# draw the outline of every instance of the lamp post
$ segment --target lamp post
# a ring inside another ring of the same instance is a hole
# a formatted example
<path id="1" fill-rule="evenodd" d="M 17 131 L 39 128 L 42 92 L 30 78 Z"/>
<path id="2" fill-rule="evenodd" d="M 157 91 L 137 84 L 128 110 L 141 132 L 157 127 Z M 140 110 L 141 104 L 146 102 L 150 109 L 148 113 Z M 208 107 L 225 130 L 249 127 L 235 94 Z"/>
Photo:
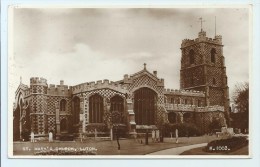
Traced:
<path id="1" fill-rule="evenodd" d="M 118 131 L 118 125 L 115 125 L 116 134 L 116 138 L 118 146 L 118 150 L 120 150 L 119 136 Z"/>

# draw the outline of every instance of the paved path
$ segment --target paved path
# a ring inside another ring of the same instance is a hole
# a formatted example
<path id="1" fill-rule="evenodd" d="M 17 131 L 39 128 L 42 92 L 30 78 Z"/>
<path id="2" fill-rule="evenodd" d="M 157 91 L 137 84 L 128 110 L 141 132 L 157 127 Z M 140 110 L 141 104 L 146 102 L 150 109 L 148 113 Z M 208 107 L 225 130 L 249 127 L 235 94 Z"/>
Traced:
<path id="1" fill-rule="evenodd" d="M 148 154 L 145 155 L 178 155 L 185 151 L 196 148 L 201 147 L 203 147 L 207 145 L 207 143 L 200 143 L 202 144 L 197 144 L 186 146 L 172 148 L 159 151 Z"/>

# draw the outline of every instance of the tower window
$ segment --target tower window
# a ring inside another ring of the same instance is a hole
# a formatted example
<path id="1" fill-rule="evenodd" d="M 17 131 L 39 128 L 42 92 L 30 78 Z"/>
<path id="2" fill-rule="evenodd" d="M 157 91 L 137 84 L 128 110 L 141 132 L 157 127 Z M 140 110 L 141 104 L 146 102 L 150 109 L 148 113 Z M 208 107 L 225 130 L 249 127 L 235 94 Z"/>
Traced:
<path id="1" fill-rule="evenodd" d="M 215 63 L 216 59 L 215 57 L 216 55 L 216 51 L 213 47 L 213 49 L 211 49 L 211 62 L 214 63 Z"/>
<path id="2" fill-rule="evenodd" d="M 194 50 L 190 50 L 189 55 L 189 60 L 190 64 L 194 64 L 195 59 L 194 58 Z"/>
<path id="3" fill-rule="evenodd" d="M 216 79 L 214 77 L 212 83 L 213 81 L 213 85 L 217 84 L 216 83 Z"/>
<path id="4" fill-rule="evenodd" d="M 60 102 L 60 111 L 66 111 L 66 103 L 67 103 L 65 99 L 62 99 Z"/>

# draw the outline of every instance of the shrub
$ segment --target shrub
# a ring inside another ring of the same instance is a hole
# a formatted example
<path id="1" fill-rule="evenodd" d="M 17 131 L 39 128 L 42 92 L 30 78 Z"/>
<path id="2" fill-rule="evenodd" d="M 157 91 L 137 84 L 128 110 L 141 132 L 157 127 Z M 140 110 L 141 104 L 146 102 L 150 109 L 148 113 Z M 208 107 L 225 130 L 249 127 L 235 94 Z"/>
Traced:
<path id="1" fill-rule="evenodd" d="M 60 141 L 73 141 L 74 140 L 74 136 L 70 134 L 61 134 L 60 139 Z"/>
<path id="2" fill-rule="evenodd" d="M 199 129 L 195 124 L 189 123 L 182 123 L 178 124 L 165 124 L 164 127 L 164 135 L 167 137 L 171 136 L 170 135 L 171 132 L 174 137 L 175 135 L 175 130 L 178 129 L 178 136 L 181 137 L 189 137 L 198 136 L 202 135 L 201 131 Z"/>
<path id="3" fill-rule="evenodd" d="M 21 133 L 22 139 L 24 139 L 24 141 L 29 141 L 30 137 L 30 131 L 28 129 L 24 129 Z"/>
<path id="4" fill-rule="evenodd" d="M 205 149 L 206 152 L 224 152 L 222 151 L 228 152 L 232 152 L 245 146 L 248 145 L 248 140 L 244 137 L 232 137 L 232 138 L 217 140 L 212 141 L 209 143 L 208 144 Z"/>

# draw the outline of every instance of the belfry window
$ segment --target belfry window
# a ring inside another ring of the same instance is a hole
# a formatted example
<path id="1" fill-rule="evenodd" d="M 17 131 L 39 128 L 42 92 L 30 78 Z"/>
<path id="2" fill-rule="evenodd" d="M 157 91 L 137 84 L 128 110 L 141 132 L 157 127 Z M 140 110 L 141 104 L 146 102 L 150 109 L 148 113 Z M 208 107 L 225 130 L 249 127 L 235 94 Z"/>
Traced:
<path id="1" fill-rule="evenodd" d="M 211 62 L 214 63 L 216 62 L 216 51 L 213 47 L 213 49 L 211 49 Z"/>
<path id="2" fill-rule="evenodd" d="M 66 103 L 67 103 L 65 99 L 62 99 L 60 102 L 60 111 L 66 111 Z"/>
<path id="3" fill-rule="evenodd" d="M 212 81 L 213 85 L 217 84 L 216 83 L 216 79 L 214 77 Z"/>
<path id="4" fill-rule="evenodd" d="M 195 59 L 194 56 L 194 50 L 190 50 L 189 55 L 189 62 L 190 64 L 194 64 Z"/>

